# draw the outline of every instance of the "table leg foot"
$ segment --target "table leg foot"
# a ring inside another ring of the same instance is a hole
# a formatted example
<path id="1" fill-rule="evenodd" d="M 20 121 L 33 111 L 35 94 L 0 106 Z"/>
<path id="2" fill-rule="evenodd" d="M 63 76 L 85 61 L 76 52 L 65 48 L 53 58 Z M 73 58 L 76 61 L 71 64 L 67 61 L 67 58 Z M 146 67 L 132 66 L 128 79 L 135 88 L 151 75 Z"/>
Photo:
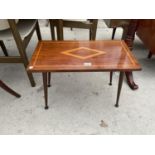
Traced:
<path id="1" fill-rule="evenodd" d="M 112 81 L 113 73 L 111 70 L 110 75 L 110 80 L 109 85 L 111 86 L 112 85 Z"/>
<path id="2" fill-rule="evenodd" d="M 51 84 L 46 85 L 49 87 L 51 87 Z"/>
<path id="3" fill-rule="evenodd" d="M 47 106 L 45 106 L 45 110 L 48 110 L 50 108 Z"/>
<path id="4" fill-rule="evenodd" d="M 117 108 L 120 106 L 117 104 L 113 105 Z"/>

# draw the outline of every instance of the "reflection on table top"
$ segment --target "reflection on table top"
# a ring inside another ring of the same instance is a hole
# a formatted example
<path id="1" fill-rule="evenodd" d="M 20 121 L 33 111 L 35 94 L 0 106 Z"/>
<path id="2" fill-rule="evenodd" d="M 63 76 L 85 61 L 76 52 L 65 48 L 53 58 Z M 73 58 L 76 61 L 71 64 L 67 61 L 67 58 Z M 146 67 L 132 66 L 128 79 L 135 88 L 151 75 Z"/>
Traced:
<path id="1" fill-rule="evenodd" d="M 128 48 L 124 41 L 109 40 L 105 41 L 106 40 L 102 41 L 40 41 L 37 46 L 28 67 L 28 70 L 32 72 L 36 72 L 57 71 L 122 71 L 142 70 L 139 64 L 135 58 L 132 53 Z"/>

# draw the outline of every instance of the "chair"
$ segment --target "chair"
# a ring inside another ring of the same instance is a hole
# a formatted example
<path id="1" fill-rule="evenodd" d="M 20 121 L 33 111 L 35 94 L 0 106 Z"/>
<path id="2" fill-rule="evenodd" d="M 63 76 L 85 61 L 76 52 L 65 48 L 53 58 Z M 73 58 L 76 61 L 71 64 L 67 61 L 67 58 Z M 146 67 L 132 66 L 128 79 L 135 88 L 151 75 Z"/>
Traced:
<path id="1" fill-rule="evenodd" d="M 12 95 L 13 95 L 18 98 L 22 96 L 21 95 L 17 93 L 9 87 L 1 80 L 0 81 L 0 87 L 4 89 L 6 91 Z"/>
<path id="2" fill-rule="evenodd" d="M 55 29 L 54 29 L 56 26 L 57 36 L 57 40 L 64 40 L 64 39 L 63 27 L 68 27 L 72 29 L 72 28 L 76 28 L 89 29 L 89 39 L 91 40 L 95 40 L 96 36 L 97 25 L 98 21 L 97 19 L 91 19 L 79 21 L 77 20 L 70 20 L 54 19 L 49 19 L 50 24 L 51 36 L 52 40 L 56 40 L 55 35 Z M 48 87 L 52 86 L 51 85 L 51 81 L 50 83 L 51 77 L 51 73 L 48 73 Z"/>
<path id="3" fill-rule="evenodd" d="M 122 38 L 123 40 L 126 35 L 128 26 L 129 26 L 130 20 L 128 19 L 104 19 L 104 21 L 107 26 L 107 27 L 112 28 L 113 28 L 112 35 L 112 40 L 113 40 L 115 36 L 116 30 L 118 27 L 122 27 L 123 31 Z"/>
<path id="4" fill-rule="evenodd" d="M 88 29 L 89 29 L 89 39 L 91 40 L 95 40 L 96 36 L 97 25 L 98 21 L 97 19 L 79 20 L 69 20 L 65 19 L 67 20 L 57 19 L 51 19 L 49 20 L 50 22 L 50 27 L 52 40 L 55 40 L 55 33 L 54 29 L 56 26 L 57 36 L 57 40 L 62 40 L 64 39 L 63 34 L 63 27 L 77 28 Z"/>
<path id="5" fill-rule="evenodd" d="M 33 19 L 27 20 L 19 20 L 19 21 L 16 25 L 15 20 L 11 19 L 8 20 L 8 21 L 10 28 L 5 30 L 1 30 L 0 33 L 0 44 L 2 48 L 5 55 L 6 56 L 0 56 L 0 63 L 23 63 L 26 70 L 29 60 L 28 62 L 28 58 L 26 53 L 26 49 L 31 38 L 35 30 L 37 34 L 38 40 L 42 40 L 39 25 L 38 20 Z M 9 56 L 6 50 L 5 46 L 3 42 L 3 40 L 7 40 L 10 39 L 14 39 L 17 46 L 19 52 L 19 56 Z M 32 73 L 29 73 L 26 71 L 29 79 L 31 84 L 31 86 L 35 86 L 35 82 Z"/>

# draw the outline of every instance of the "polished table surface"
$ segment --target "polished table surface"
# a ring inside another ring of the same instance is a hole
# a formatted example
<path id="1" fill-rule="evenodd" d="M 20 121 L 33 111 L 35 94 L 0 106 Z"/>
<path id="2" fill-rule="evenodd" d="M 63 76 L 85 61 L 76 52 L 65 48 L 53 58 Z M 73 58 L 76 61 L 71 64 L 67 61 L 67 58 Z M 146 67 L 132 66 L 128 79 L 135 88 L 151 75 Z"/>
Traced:
<path id="1" fill-rule="evenodd" d="M 123 81 L 124 71 L 132 71 L 141 70 L 141 68 L 135 57 L 134 57 L 124 41 L 40 41 L 37 46 L 28 67 L 28 71 L 33 72 L 41 72 L 43 76 L 44 93 L 45 101 L 45 109 L 48 109 L 48 86 L 50 86 L 50 80 L 51 76 L 50 72 L 81 72 L 110 71 L 110 85 L 112 85 L 112 75 L 113 71 L 120 71 L 118 87 L 117 96 L 115 107 L 119 107 L 119 99 Z"/>
<path id="2" fill-rule="evenodd" d="M 49 71 L 53 72 L 66 71 L 121 71 L 140 70 L 141 68 L 139 64 L 135 58 L 126 45 L 124 41 L 40 41 L 37 46 L 29 65 L 28 70 L 34 72 L 45 72 Z"/>

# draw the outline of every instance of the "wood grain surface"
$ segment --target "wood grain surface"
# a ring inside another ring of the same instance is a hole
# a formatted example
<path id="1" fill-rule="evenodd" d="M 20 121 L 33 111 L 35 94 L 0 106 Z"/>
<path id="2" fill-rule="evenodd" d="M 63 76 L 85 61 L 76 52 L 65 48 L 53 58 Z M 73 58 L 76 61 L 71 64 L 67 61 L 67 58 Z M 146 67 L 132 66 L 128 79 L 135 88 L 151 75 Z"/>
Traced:
<path id="1" fill-rule="evenodd" d="M 28 71 L 33 72 L 52 72 L 81 71 L 128 71 L 141 70 L 141 68 L 138 62 L 131 52 L 127 46 L 124 41 L 110 40 L 105 40 L 103 41 L 41 41 L 39 42 L 31 59 L 28 67 Z"/>

